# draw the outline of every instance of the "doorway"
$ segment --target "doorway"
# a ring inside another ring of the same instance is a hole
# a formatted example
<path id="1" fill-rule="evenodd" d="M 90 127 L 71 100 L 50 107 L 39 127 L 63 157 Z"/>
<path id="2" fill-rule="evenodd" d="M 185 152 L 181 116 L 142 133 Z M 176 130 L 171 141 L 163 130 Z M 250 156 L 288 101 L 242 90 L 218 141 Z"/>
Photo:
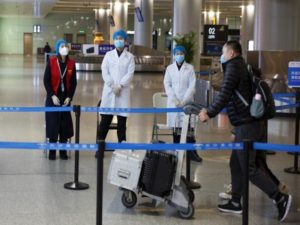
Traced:
<path id="1" fill-rule="evenodd" d="M 32 33 L 24 33 L 23 37 L 24 55 L 32 55 L 33 51 L 33 37 Z"/>
<path id="2" fill-rule="evenodd" d="M 86 44 L 86 34 L 77 34 L 77 42 L 75 43 L 80 44 Z"/>
<path id="3" fill-rule="evenodd" d="M 73 34 L 71 33 L 65 33 L 64 36 L 64 40 L 68 43 L 73 43 Z"/>

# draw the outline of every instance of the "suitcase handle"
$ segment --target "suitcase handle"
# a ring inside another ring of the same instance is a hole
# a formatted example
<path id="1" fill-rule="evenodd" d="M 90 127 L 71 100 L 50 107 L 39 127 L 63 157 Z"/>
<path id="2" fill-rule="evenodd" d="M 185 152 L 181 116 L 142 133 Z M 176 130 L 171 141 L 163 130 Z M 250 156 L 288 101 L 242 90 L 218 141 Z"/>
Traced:
<path id="1" fill-rule="evenodd" d="M 130 172 L 125 170 L 118 170 L 117 174 L 118 176 L 119 177 L 124 179 L 128 179 L 130 176 Z"/>

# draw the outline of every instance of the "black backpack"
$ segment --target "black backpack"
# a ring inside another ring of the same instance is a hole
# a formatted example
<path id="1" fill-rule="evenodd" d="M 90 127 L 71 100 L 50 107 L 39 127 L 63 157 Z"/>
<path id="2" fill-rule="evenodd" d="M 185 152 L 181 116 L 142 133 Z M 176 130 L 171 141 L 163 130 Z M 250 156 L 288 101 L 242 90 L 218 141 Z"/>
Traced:
<path id="1" fill-rule="evenodd" d="M 257 119 L 270 119 L 274 117 L 276 112 L 275 104 L 273 96 L 271 90 L 269 86 L 261 77 L 260 71 L 257 69 L 253 69 L 251 65 L 247 65 L 248 73 L 249 76 L 251 81 L 252 86 L 253 96 L 251 104 L 248 103 L 236 89 L 235 92 L 240 99 L 245 105 L 250 107 L 250 112 L 251 116 Z M 258 93 L 261 97 L 261 99 L 258 99 L 255 97 Z"/>

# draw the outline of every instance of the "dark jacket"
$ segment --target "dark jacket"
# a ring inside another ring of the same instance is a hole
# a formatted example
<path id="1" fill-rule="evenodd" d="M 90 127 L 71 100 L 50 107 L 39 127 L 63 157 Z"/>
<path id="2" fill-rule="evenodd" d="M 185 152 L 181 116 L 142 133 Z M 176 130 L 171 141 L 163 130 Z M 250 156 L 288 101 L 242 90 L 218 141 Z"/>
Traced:
<path id="1" fill-rule="evenodd" d="M 67 139 L 72 137 L 74 133 L 73 132 L 73 124 L 71 114 L 70 112 L 46 112 L 46 137 L 53 139 L 58 139 L 58 135 L 62 139 Z M 61 91 L 61 82 L 59 85 L 58 91 L 56 94 L 60 101 L 62 106 L 64 102 L 67 97 L 72 99 L 74 95 L 76 88 L 77 84 L 76 75 L 76 69 L 74 65 L 72 72 L 66 71 L 71 73 L 71 76 L 67 76 L 65 75 L 63 79 L 64 87 L 67 87 L 67 83 L 71 84 L 69 88 L 65 88 L 64 92 Z M 50 61 L 49 61 L 46 67 L 44 77 L 44 84 L 47 94 L 45 105 L 51 107 L 62 107 L 60 106 L 54 106 L 51 96 L 55 93 L 53 85 L 52 78 L 54 70 L 51 66 Z M 59 59 L 59 66 L 61 71 L 64 71 L 68 63 L 62 63 Z M 67 78 L 71 80 L 67 81 Z M 66 60 L 71 60 L 70 58 Z"/>
<path id="2" fill-rule="evenodd" d="M 239 98 L 236 94 L 234 90 L 238 90 L 245 100 L 250 104 L 252 100 L 252 86 L 245 61 L 241 56 L 237 56 L 223 64 L 224 75 L 224 79 L 221 88 L 220 93 L 212 104 L 207 109 L 209 118 L 214 117 L 224 108 L 227 107 L 228 116 L 232 125 L 236 126 L 244 124 L 249 123 L 255 120 L 250 114 L 249 106 L 247 107 Z"/>

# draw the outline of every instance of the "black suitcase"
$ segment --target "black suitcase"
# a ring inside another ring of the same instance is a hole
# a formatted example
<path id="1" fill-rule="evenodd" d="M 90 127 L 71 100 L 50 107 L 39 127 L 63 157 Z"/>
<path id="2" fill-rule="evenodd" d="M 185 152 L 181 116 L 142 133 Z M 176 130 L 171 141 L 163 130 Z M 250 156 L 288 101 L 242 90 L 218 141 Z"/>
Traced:
<path id="1" fill-rule="evenodd" d="M 176 168 L 177 160 L 176 156 L 174 155 L 159 151 L 148 151 L 143 163 L 143 167 L 141 179 L 141 186 L 144 191 L 150 194 L 157 196 L 163 197 L 170 194 L 172 187 L 173 182 Z"/>

